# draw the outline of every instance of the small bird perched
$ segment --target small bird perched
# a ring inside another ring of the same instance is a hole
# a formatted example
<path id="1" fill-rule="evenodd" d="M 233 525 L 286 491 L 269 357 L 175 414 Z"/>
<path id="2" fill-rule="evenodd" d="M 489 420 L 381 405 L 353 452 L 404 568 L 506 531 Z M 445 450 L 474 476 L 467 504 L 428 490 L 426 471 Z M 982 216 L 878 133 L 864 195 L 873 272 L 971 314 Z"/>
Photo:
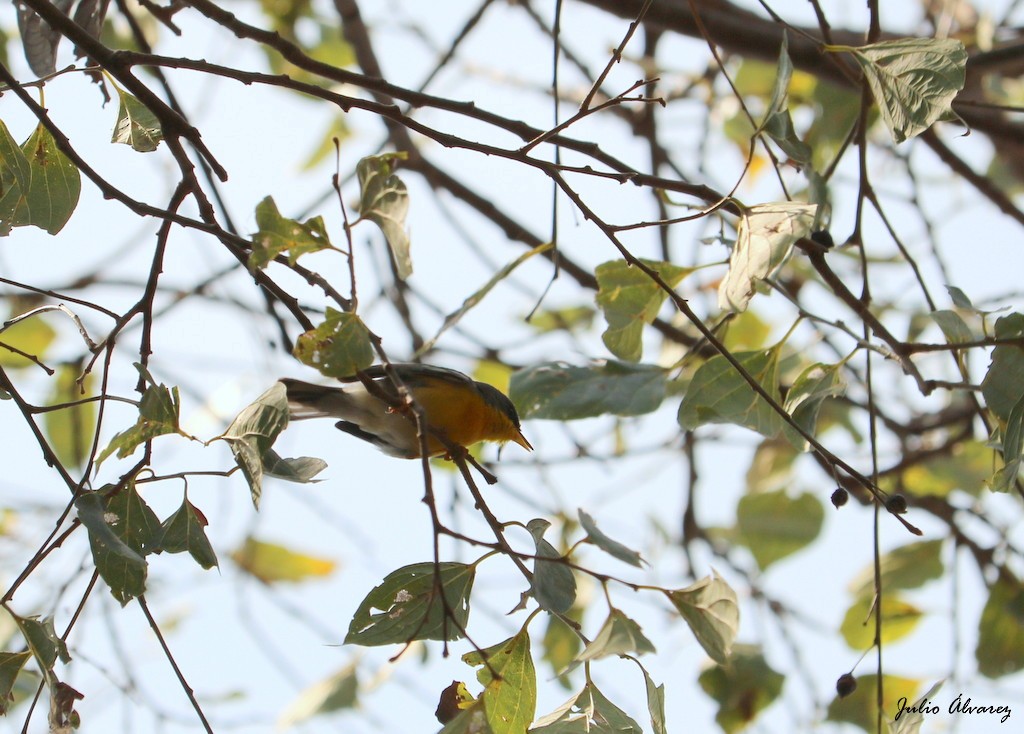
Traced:
<path id="1" fill-rule="evenodd" d="M 451 443 L 466 447 L 482 441 L 514 442 L 528 450 L 533 448 L 522 433 L 517 412 L 511 401 L 493 386 L 473 380 L 463 373 L 450 369 L 411 363 L 395 363 L 391 366 L 424 414 L 428 456 L 446 455 L 450 451 L 435 433 L 442 435 Z M 378 389 L 376 395 L 354 377 L 344 380 L 352 383 L 344 387 L 323 386 L 289 378 L 280 379 L 286 389 L 291 420 L 322 417 L 338 418 L 337 429 L 371 443 L 391 456 L 412 459 L 422 456 L 415 421 L 401 406 L 401 398 L 382 366 L 377 365 L 362 371 Z"/>

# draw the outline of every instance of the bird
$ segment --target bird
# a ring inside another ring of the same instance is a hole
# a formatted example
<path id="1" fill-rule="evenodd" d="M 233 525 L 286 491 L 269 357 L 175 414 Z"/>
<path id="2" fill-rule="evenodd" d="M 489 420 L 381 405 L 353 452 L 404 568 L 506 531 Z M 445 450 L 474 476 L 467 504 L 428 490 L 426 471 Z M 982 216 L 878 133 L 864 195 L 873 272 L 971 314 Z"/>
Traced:
<path id="1" fill-rule="evenodd" d="M 522 432 L 518 413 L 508 397 L 491 385 L 476 381 L 457 370 L 418 363 L 392 363 L 391 367 L 411 396 L 414 404 L 422 409 L 425 422 L 427 457 L 450 456 L 452 444 L 466 448 L 482 441 L 505 443 L 510 441 L 532 452 L 533 448 Z M 324 417 L 340 419 L 335 425 L 339 430 L 371 443 L 388 455 L 408 459 L 421 458 L 422 452 L 412 411 L 403 405 L 398 391 L 382 365 L 375 365 L 361 372 L 376 387 L 372 391 L 356 377 L 342 379 L 349 385 L 338 387 L 310 383 L 291 378 L 280 379 L 286 390 L 290 419 L 295 420 Z"/>

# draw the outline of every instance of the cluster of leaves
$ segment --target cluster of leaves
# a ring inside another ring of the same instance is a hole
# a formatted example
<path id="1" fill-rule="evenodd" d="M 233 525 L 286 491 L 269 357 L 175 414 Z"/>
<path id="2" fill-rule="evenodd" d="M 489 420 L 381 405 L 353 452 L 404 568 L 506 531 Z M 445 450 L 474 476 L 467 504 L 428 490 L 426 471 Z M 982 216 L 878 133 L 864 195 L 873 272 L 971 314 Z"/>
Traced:
<path id="1" fill-rule="evenodd" d="M 65 153 L 50 127 L 41 122 L 21 145 L 17 144 L 5 124 L 0 122 L 0 235 L 9 234 L 13 227 L 35 226 L 53 235 L 58 234 L 70 219 L 78 203 L 81 190 L 81 174 L 77 166 Z M 120 106 L 111 142 L 129 145 L 139 152 L 154 152 L 162 138 L 161 128 L 154 115 L 138 99 L 118 88 Z"/>
<path id="2" fill-rule="evenodd" d="M 471 596 L 477 567 L 489 554 L 472 563 L 426 562 L 410 565 L 392 572 L 364 598 L 353 616 L 345 642 L 364 646 L 407 645 L 416 640 L 457 640 L 463 638 L 470 622 Z M 613 608 L 595 637 L 581 649 L 565 641 L 580 639 L 562 620 L 576 602 L 576 584 L 567 564 L 572 557 L 560 555 L 542 536 L 548 521 L 534 520 L 527 524 L 536 544 L 532 586 L 528 593 L 541 609 L 553 614 L 544 638 L 545 656 L 559 675 L 609 656 L 627 657 L 635 661 L 644 675 L 653 732 L 665 732 L 664 687 L 656 685 L 635 656 L 657 652 L 637 623 L 620 610 Z M 463 682 L 442 694 L 438 714 L 446 733 L 525 731 L 535 719 L 537 679 L 528 627 L 538 617 L 534 611 L 517 634 L 487 648 L 467 652 L 462 659 L 468 666 L 480 668 L 476 677 L 483 690 L 475 697 Z M 685 589 L 659 589 L 694 632 L 696 638 L 712 658 L 723 664 L 729 660 L 740 622 L 736 593 L 716 574 Z M 530 731 L 552 733 L 617 723 L 618 730 L 640 733 L 641 727 L 607 698 L 589 679 L 586 685 L 560 708 L 536 721 Z M 579 518 L 587 533 L 583 540 L 634 566 L 641 566 L 640 554 L 607 537 L 582 509 Z M 350 677 L 332 677 L 336 691 L 350 685 Z M 324 696 L 320 685 L 307 695 L 336 702 L 336 696 Z M 317 713 L 333 710 L 325 703 Z"/>

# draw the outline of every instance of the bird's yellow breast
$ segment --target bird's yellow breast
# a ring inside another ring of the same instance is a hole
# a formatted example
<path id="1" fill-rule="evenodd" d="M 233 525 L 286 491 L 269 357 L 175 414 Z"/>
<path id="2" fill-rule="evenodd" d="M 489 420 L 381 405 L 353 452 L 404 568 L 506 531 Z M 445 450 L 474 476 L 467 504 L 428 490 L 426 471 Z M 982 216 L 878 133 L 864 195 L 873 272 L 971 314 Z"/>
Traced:
<path id="1" fill-rule="evenodd" d="M 477 391 L 465 388 L 453 389 L 451 385 L 442 384 L 438 386 L 426 385 L 414 387 L 411 391 L 414 400 L 423 409 L 426 420 L 430 427 L 442 433 L 453 443 L 468 447 L 482 440 L 493 439 L 502 440 L 503 436 L 493 436 L 490 426 L 493 422 L 491 414 L 495 410 L 486 403 Z M 443 443 L 432 435 L 427 437 L 431 454 L 447 452 Z"/>

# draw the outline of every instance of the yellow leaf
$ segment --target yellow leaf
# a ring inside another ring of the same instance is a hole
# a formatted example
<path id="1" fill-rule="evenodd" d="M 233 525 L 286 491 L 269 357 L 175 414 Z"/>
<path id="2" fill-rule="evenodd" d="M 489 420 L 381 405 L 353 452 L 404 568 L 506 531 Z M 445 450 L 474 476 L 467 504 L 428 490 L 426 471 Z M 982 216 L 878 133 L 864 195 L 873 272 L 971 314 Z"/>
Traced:
<path id="1" fill-rule="evenodd" d="M 278 544 L 261 541 L 251 537 L 246 539 L 242 547 L 232 552 L 230 556 L 240 568 L 256 578 L 268 584 L 283 581 L 297 582 L 316 577 L 323 577 L 331 574 L 337 565 L 333 560 L 315 557 L 298 552 Z"/>

